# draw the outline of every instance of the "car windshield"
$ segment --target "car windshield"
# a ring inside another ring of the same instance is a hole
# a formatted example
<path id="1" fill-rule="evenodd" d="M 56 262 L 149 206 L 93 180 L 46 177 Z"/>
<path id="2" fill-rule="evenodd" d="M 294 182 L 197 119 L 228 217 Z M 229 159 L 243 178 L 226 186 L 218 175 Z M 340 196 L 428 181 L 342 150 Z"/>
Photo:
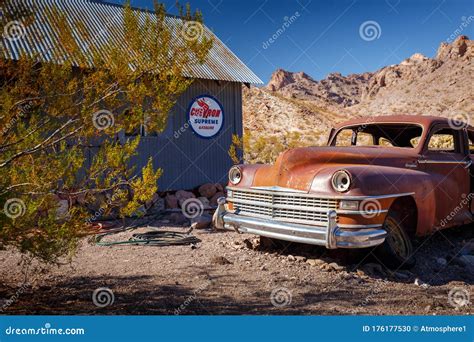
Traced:
<path id="1" fill-rule="evenodd" d="M 377 124 L 364 124 L 340 128 L 331 142 L 331 146 L 374 146 L 391 147 L 414 148 L 418 146 L 423 130 L 421 126 L 414 124 Z"/>

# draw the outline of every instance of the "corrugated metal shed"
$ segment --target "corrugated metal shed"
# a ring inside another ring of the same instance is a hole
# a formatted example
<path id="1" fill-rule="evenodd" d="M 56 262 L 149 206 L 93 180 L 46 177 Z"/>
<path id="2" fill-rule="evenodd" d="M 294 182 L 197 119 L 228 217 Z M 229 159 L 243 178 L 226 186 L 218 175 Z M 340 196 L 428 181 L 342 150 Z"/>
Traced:
<path id="1" fill-rule="evenodd" d="M 139 169 L 146 165 L 148 159 L 152 157 L 155 168 L 162 168 L 164 172 L 158 181 L 159 190 L 191 189 L 204 183 L 227 183 L 227 173 L 233 163 L 227 152 L 231 144 L 233 133 L 242 136 L 242 86 L 234 82 L 218 82 L 207 80 L 198 80 L 191 85 L 185 93 L 181 95 L 177 103 L 170 114 L 167 128 L 164 133 L 157 137 L 150 136 L 142 137 L 134 163 Z M 197 136 L 191 128 L 179 130 L 187 125 L 186 109 L 195 97 L 203 94 L 212 94 L 222 104 L 225 115 L 224 124 L 219 134 L 211 139 L 203 139 Z"/>
<path id="2" fill-rule="evenodd" d="M 196 80 L 179 98 L 169 116 L 167 127 L 163 133 L 157 136 L 144 136 L 140 138 L 140 143 L 137 150 L 137 155 L 131 160 L 137 171 L 141 170 L 151 157 L 155 169 L 162 168 L 163 174 L 158 181 L 159 191 L 186 189 L 192 189 L 206 183 L 227 183 L 228 170 L 234 164 L 228 154 L 228 150 L 232 142 L 232 134 L 242 136 L 242 87 L 239 83 L 224 81 L 218 83 L 212 80 Z M 222 105 L 226 116 L 220 133 L 211 139 L 202 139 L 189 127 L 186 112 L 189 105 L 195 97 L 204 94 L 212 94 Z M 92 158 L 98 151 L 98 147 L 88 148 L 88 165 L 90 165 Z M 239 157 L 243 157 L 239 151 Z"/>
<path id="3" fill-rule="evenodd" d="M 0 41 L 5 58 L 12 59 L 18 59 L 23 50 L 31 56 L 36 55 L 43 61 L 52 61 L 53 57 L 51 51 L 56 41 L 47 13 L 51 13 L 51 8 L 55 6 L 64 12 L 70 23 L 81 22 L 86 26 L 94 40 L 80 42 L 85 54 L 91 49 L 96 49 L 102 53 L 107 53 L 104 48 L 107 41 L 113 40 L 121 43 L 121 34 L 117 31 L 123 18 L 123 6 L 86 0 L 14 0 L 11 7 L 2 9 L 8 12 L 24 8 L 32 9 L 34 14 L 34 21 L 25 26 L 25 34 L 18 39 L 8 39 L 2 35 Z M 261 80 L 217 37 L 207 28 L 203 26 L 203 34 L 213 38 L 214 43 L 206 62 L 202 64 L 195 64 L 186 72 L 186 76 L 203 79 L 237 82 L 245 83 L 262 84 Z M 170 16 L 165 18 L 171 27 L 176 27 L 176 22 L 182 19 Z M 179 33 L 174 30 L 174 40 L 178 43 L 182 38 Z M 134 9 L 139 12 L 142 19 L 150 12 L 144 10 Z"/>

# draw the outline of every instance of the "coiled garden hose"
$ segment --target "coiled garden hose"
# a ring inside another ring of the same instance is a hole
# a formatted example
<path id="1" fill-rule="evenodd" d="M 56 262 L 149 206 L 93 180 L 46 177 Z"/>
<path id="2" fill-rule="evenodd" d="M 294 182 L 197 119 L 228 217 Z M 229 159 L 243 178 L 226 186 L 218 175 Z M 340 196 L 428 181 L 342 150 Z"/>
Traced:
<path id="1" fill-rule="evenodd" d="M 116 232 L 97 235 L 95 241 L 96 245 L 101 246 L 128 245 L 145 245 L 160 246 L 183 245 L 195 244 L 196 243 L 201 242 L 201 240 L 194 236 L 187 233 L 182 233 L 171 231 L 150 231 L 152 232 L 139 233 L 133 234 L 131 238 L 127 240 L 120 241 L 102 242 L 101 239 Z"/>

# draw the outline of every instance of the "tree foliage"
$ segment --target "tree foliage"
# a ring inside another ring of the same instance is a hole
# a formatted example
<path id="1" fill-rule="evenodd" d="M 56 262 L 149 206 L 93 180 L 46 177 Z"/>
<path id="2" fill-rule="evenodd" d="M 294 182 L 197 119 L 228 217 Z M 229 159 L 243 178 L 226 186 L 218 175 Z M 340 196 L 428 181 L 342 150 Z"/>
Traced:
<path id="1" fill-rule="evenodd" d="M 141 126 L 148 132 L 160 132 L 166 127 L 168 114 L 180 96 L 193 81 L 188 77 L 191 66 L 204 62 L 212 45 L 212 40 L 204 34 L 189 38 L 185 34 L 190 22 L 202 30 L 202 16 L 200 12 L 191 13 L 189 6 L 179 11 L 183 20 L 175 20 L 168 17 L 162 4 L 155 2 L 154 13 L 147 13 L 144 20 L 127 4 L 118 25 L 104 22 L 104 37 L 99 37 L 81 22 L 75 22 L 58 8 L 51 7 L 47 17 L 55 43 L 48 52 L 53 58 L 48 63 L 36 52 L 22 50 L 17 60 L 3 59 L 7 36 L 0 40 L 0 123 L 0 248 L 11 246 L 47 261 L 55 261 L 59 257 L 73 253 L 79 237 L 86 231 L 92 215 L 89 204 L 100 206 L 102 215 L 112 212 L 122 216 L 133 215 L 157 191 L 157 180 L 163 171 L 154 169 L 152 160 L 141 170 L 135 170 L 131 165 L 131 159 L 135 154 L 140 138 L 118 139 L 119 134 L 139 132 Z M 34 8 L 19 9 L 11 4 L 16 0 L 0 0 L 0 6 L 4 9 L 1 30 L 12 21 L 19 22 L 31 31 L 35 26 L 30 23 L 40 20 L 34 16 Z M 89 157 L 91 145 L 96 147 L 97 153 Z M 66 211 L 61 207 L 67 201 Z M 112 35 L 121 39 L 109 39 Z"/>

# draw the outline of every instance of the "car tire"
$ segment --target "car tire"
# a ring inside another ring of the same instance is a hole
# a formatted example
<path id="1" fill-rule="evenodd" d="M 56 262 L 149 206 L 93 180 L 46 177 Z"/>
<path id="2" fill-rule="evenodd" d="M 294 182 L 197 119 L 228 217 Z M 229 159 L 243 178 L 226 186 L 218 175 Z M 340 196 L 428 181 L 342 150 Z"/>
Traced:
<path id="1" fill-rule="evenodd" d="M 380 245 L 375 248 L 375 254 L 386 267 L 393 269 L 406 268 L 410 268 L 415 265 L 416 261 L 413 255 L 413 244 L 407 230 L 399 216 L 396 212 L 390 211 L 385 220 L 383 227 L 387 232 L 387 236 L 383 244 Z"/>

